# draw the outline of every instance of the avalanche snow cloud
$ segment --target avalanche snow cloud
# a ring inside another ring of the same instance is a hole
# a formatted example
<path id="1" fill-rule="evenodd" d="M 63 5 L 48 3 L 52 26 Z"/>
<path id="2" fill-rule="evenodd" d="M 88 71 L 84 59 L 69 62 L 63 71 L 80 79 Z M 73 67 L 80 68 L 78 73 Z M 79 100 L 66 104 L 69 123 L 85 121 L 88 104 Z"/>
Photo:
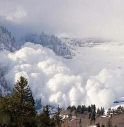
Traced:
<path id="1" fill-rule="evenodd" d="M 61 58 L 57 57 L 51 50 L 44 48 L 40 45 L 30 44 L 32 43 L 26 43 L 22 48 L 14 53 L 1 53 L 1 58 L 3 55 L 3 59 L 0 62 L 0 64 L 6 66 L 4 65 L 9 66 L 8 72 L 6 76 L 6 79 L 13 84 L 14 84 L 21 75 L 26 77 L 28 80 L 34 96 L 36 98 L 41 98 L 42 102 L 45 103 L 50 103 L 59 104 L 63 106 L 66 106 L 70 104 L 72 105 L 74 104 L 83 103 L 82 96 L 85 96 L 85 91 L 82 85 L 82 79 L 80 75 L 73 75 L 73 72 L 68 68 L 67 68 L 65 64 L 61 62 Z"/>
<path id="2" fill-rule="evenodd" d="M 65 62 L 64 58 L 59 57 L 54 54 L 51 49 L 44 48 L 40 45 L 33 44 L 28 42 L 19 50 L 13 53 L 6 51 L 0 53 L 0 66 L 6 67 L 6 74 L 5 76 L 8 82 L 13 85 L 21 75 L 26 77 L 33 92 L 35 99 L 41 98 L 43 104 L 47 104 L 47 103 L 60 105 L 63 106 L 83 104 L 95 104 L 98 106 L 103 106 L 107 107 L 110 106 L 112 101 L 117 97 L 123 96 L 124 81 L 123 76 L 124 78 L 124 70 L 123 65 L 124 61 L 122 56 L 119 54 L 121 53 L 124 54 L 123 50 L 124 46 L 119 46 L 120 53 L 116 55 L 115 57 L 111 54 L 114 50 L 118 48 L 118 46 L 113 46 L 113 48 L 109 45 L 103 47 L 101 46 L 97 46 L 94 48 L 87 48 L 83 47 L 82 52 L 83 50 L 83 55 L 81 60 L 85 63 L 80 63 L 81 68 L 86 68 L 86 64 L 89 68 L 94 68 L 99 71 L 92 73 L 90 72 L 94 70 L 85 70 L 85 69 L 75 72 L 79 63 L 76 59 L 68 60 Z M 105 63 L 99 59 L 104 59 L 104 56 L 106 56 L 106 60 L 108 59 L 112 66 L 110 67 Z M 115 65 L 119 63 L 112 63 L 117 60 L 120 61 L 119 67 Z M 98 52 L 100 50 L 102 55 L 98 57 L 99 53 Z M 87 58 L 86 51 L 88 51 L 89 56 Z M 108 57 L 107 57 L 105 52 L 109 53 Z M 93 62 L 88 65 L 87 62 Z M 74 61 L 77 63 L 72 65 Z M 84 76 L 84 73 L 87 73 L 87 75 Z M 103 65 L 105 66 L 101 66 L 101 62 Z M 84 59 L 88 60 L 83 61 Z M 77 55 L 78 61 L 79 59 Z M 100 62 L 96 61 L 99 60 Z"/>

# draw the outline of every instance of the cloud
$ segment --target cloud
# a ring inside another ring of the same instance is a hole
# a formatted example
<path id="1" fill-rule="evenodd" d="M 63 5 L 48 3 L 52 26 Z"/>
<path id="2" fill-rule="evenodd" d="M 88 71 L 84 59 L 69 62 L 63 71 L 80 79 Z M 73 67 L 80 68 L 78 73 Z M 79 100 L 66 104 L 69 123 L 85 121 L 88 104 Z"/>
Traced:
<path id="1" fill-rule="evenodd" d="M 15 9 L 17 10 L 13 10 L 15 11 L 10 13 L 6 15 L 5 14 L 5 19 L 15 23 L 18 23 L 22 21 L 20 20 L 22 20 L 26 17 L 27 13 L 22 9 L 20 8 Z"/>
<path id="2" fill-rule="evenodd" d="M 6 19 L 15 23 L 21 23 L 19 24 L 23 26 L 23 29 L 27 29 L 27 31 L 38 31 L 39 32 L 43 30 L 49 32 L 59 34 L 66 33 L 70 35 L 84 37 L 101 37 L 119 39 L 123 39 L 124 14 L 123 16 L 124 8 L 123 9 L 124 2 L 121 0 L 103 0 L 93 0 L 95 1 L 89 0 L 51 0 L 36 0 L 38 1 L 32 0 L 12 0 L 11 2 L 8 0 L 0 0 L 0 16 L 5 16 Z M 29 30 L 28 29 L 29 27 L 31 29 Z"/>

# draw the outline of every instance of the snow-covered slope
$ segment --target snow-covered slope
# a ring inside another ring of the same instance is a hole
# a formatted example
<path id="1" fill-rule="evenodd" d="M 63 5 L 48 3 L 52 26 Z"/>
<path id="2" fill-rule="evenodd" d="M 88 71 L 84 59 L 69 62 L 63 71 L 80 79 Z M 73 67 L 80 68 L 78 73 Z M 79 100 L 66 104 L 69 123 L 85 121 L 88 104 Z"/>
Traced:
<path id="1" fill-rule="evenodd" d="M 21 40 L 23 43 L 28 42 L 32 42 L 36 44 L 40 44 L 44 47 L 46 47 L 52 49 L 56 54 L 57 55 L 65 57 L 63 58 L 71 59 L 75 56 L 76 50 L 79 47 L 93 47 L 97 45 L 99 45 L 105 42 L 106 42 L 106 40 L 95 38 L 82 38 L 84 39 L 69 37 L 58 37 L 54 35 L 44 34 L 46 33 L 42 33 L 40 34 L 28 34 L 23 37 L 22 38 Z"/>
<path id="2" fill-rule="evenodd" d="M 122 98 L 117 99 L 112 103 L 116 104 L 119 104 L 124 103 L 124 97 L 120 97 Z"/>
<path id="3" fill-rule="evenodd" d="M 9 94 L 11 93 L 11 89 L 9 85 L 9 81 L 8 83 L 5 77 L 6 71 L 7 68 L 3 67 L 0 66 L 0 96 L 10 95 Z"/>
<path id="4" fill-rule="evenodd" d="M 122 107 L 124 107 L 124 97 L 120 97 L 122 98 L 117 99 L 114 101 L 112 107 L 111 105 L 111 109 L 116 109 L 121 106 Z"/>
<path id="5" fill-rule="evenodd" d="M 15 49 L 15 41 L 14 36 L 12 36 L 11 32 L 8 31 L 5 27 L 1 26 L 0 27 L 0 50 L 5 50 L 14 51 Z"/>
<path id="6" fill-rule="evenodd" d="M 0 26 L 0 54 L 5 51 L 6 52 L 5 50 L 7 50 L 11 52 L 15 50 L 15 41 L 14 36 L 12 36 L 11 32 L 8 31 L 7 28 L 6 28 L 2 26 Z M 5 95 L 10 94 L 9 81 L 8 83 L 5 77 L 7 67 L 5 66 L 0 64 L 0 95 Z M 4 59 L 2 60 L 3 64 L 5 62 Z M 1 58 L 5 56 L 3 56 L 2 55 L 0 59 L 3 59 Z"/>
<path id="7" fill-rule="evenodd" d="M 21 40 L 23 43 L 30 42 L 37 44 L 41 44 L 44 48 L 45 47 L 52 49 L 56 54 L 56 55 L 65 57 L 66 58 L 72 58 L 73 54 L 73 52 L 72 52 L 70 47 L 64 43 L 61 39 L 54 35 L 44 34 L 46 33 L 42 33 L 40 34 L 28 34 L 21 38 Z"/>

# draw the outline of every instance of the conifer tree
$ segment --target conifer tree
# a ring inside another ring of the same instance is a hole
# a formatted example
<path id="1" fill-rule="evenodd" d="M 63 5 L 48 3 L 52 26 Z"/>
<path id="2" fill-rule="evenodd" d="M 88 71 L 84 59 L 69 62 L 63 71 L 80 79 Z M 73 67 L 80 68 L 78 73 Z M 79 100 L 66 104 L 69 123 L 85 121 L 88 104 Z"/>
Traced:
<path id="1" fill-rule="evenodd" d="M 15 87 L 13 91 L 12 100 L 11 99 L 12 103 L 11 105 L 10 103 L 10 108 L 13 108 L 9 110 L 12 112 L 10 113 L 14 114 L 15 119 L 14 117 L 14 119 L 18 124 L 19 127 L 21 127 L 25 124 L 30 124 L 34 118 L 36 113 L 35 112 L 35 105 L 31 90 L 30 89 L 29 85 L 28 87 L 28 83 L 27 79 L 21 76 L 20 78 L 15 85 Z"/>

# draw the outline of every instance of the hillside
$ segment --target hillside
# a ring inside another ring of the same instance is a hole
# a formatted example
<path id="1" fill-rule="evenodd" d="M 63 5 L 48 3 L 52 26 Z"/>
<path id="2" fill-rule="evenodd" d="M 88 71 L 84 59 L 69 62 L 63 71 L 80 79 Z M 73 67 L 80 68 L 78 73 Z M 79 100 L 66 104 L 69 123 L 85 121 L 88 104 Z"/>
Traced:
<path id="1" fill-rule="evenodd" d="M 15 39 L 14 36 L 11 34 L 12 33 L 8 31 L 6 27 L 0 26 L 0 50 L 5 50 L 14 51 L 15 49 Z"/>

